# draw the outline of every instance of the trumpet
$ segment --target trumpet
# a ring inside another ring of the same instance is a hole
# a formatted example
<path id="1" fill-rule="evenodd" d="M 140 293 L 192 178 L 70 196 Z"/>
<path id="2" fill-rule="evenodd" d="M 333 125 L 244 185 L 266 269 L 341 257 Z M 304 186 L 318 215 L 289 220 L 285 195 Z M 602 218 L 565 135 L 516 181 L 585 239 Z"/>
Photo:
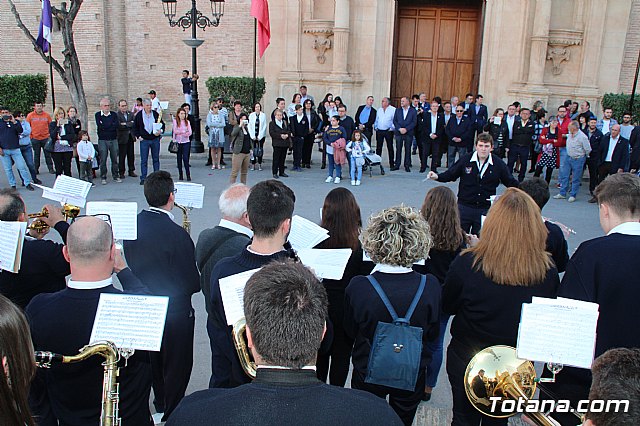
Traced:
<path id="1" fill-rule="evenodd" d="M 119 373 L 119 368 L 117 364 L 120 358 L 120 351 L 112 342 L 104 341 L 90 345 L 84 346 L 77 355 L 71 356 L 56 354 L 51 352 L 37 351 L 35 353 L 36 365 L 41 368 L 50 368 L 52 363 L 75 363 L 83 361 L 95 355 L 102 356 L 105 360 L 103 364 L 104 372 L 102 399 L 102 409 L 100 423 L 101 426 L 117 426 L 121 424 L 121 420 L 119 416 L 119 383 L 116 381 Z"/>
<path id="2" fill-rule="evenodd" d="M 49 216 L 49 212 L 46 207 L 43 207 L 42 210 L 36 213 L 32 213 L 27 215 L 29 219 L 35 219 L 32 224 L 27 227 L 27 229 L 31 229 L 39 233 L 45 232 L 49 229 L 49 225 L 40 219 Z M 80 207 L 74 205 L 68 204 L 64 204 L 62 207 L 62 213 L 66 220 L 72 219 L 72 221 L 79 215 L 80 211 Z"/>
<path id="3" fill-rule="evenodd" d="M 242 318 L 236 322 L 233 327 L 232 335 L 235 347 L 242 367 L 246 374 L 253 379 L 256 377 L 257 368 L 255 362 L 251 360 L 251 356 L 247 345 L 246 336 L 246 322 L 245 318 Z"/>
<path id="4" fill-rule="evenodd" d="M 516 404 L 504 404 L 505 401 L 522 400 L 528 401 L 532 399 L 536 390 L 536 385 L 538 381 L 533 363 L 527 360 L 519 359 L 516 354 L 516 349 L 509 346 L 496 345 L 484 349 L 476 354 L 468 364 L 464 377 L 464 387 L 468 398 L 472 405 L 484 415 L 495 418 L 506 418 L 516 414 L 515 408 Z M 560 426 L 559 422 L 542 412 L 525 412 L 526 416 L 538 426 Z M 580 415 L 574 414 L 582 420 Z"/>

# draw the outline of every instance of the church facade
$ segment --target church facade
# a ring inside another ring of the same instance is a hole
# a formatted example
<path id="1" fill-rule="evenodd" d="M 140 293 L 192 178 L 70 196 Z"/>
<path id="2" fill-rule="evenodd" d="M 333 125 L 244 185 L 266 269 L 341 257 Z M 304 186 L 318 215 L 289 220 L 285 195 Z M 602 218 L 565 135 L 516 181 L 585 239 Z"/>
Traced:
<path id="1" fill-rule="evenodd" d="M 271 44 L 257 64 L 257 74 L 266 79 L 265 110 L 273 109 L 275 97 L 282 96 L 288 101 L 303 83 L 318 102 L 327 91 L 340 96 L 352 110 L 368 96 L 389 96 L 396 105 L 401 97 L 421 92 L 446 99 L 454 95 L 462 97 L 468 92 L 481 93 L 490 109 L 518 100 L 527 106 L 540 99 L 551 110 L 565 99 L 588 100 L 597 113 L 602 95 L 609 92 L 631 92 L 640 46 L 640 0 L 270 0 Z M 75 35 L 90 111 L 97 110 L 101 96 L 128 99 L 130 103 L 154 89 L 173 111 L 182 101 L 180 80 L 181 69 L 190 69 L 191 53 L 181 40 L 191 37 L 189 32 L 169 27 L 160 0 L 85 0 L 75 25 Z M 198 50 L 200 109 L 206 112 L 208 95 L 203 81 L 210 76 L 251 76 L 253 60 L 253 19 L 249 15 L 251 0 L 227 0 L 220 26 L 197 32 L 206 41 Z M 0 49 L 0 74 L 48 73 L 48 68 L 18 28 L 8 6 L 0 8 L 0 38 L 12 41 Z M 13 0 L 27 27 L 37 34 L 40 2 L 33 0 Z M 57 103 L 68 104 L 68 94 L 59 78 L 55 79 Z M 61 57 L 61 35 L 54 31 L 53 57 Z M 209 0 L 197 1 L 204 14 L 209 11 Z M 178 0 L 178 11 L 189 8 L 190 1 Z"/>

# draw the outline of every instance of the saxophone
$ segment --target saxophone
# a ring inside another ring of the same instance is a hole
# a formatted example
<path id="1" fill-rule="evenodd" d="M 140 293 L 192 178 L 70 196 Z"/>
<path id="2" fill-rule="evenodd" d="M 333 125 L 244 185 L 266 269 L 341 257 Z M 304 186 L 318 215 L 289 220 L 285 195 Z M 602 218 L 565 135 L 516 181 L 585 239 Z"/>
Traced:
<path id="1" fill-rule="evenodd" d="M 119 385 L 117 382 L 119 371 L 117 364 L 120 358 L 120 353 L 117 347 L 112 343 L 107 341 L 103 341 L 90 345 L 84 346 L 77 355 L 69 356 L 43 351 L 36 351 L 35 354 L 36 365 L 41 368 L 50 368 L 52 363 L 74 363 L 83 361 L 95 355 L 101 355 L 105 360 L 102 365 L 104 366 L 104 373 L 102 399 L 101 426 L 120 426 L 121 420 L 119 417 Z"/>
<path id="2" fill-rule="evenodd" d="M 176 203 L 173 204 L 182 211 L 183 217 L 182 226 L 185 231 L 189 234 L 190 234 L 191 228 L 191 222 L 189 219 L 189 213 L 190 207 L 183 206 Z"/>

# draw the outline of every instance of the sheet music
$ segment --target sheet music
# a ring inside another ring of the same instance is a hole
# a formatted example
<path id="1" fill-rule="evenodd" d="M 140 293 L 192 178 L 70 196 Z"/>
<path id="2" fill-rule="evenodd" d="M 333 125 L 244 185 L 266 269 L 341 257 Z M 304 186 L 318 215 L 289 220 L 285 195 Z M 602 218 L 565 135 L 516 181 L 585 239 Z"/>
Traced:
<path id="1" fill-rule="evenodd" d="M 599 312 L 593 309 L 593 304 L 584 305 L 585 302 L 563 299 L 552 299 L 536 298 L 532 304 L 523 304 L 518 336 L 517 349 L 517 354 L 519 358 L 535 361 L 560 363 L 565 365 L 583 368 L 590 368 L 594 357 L 597 323 Z"/>
<path id="2" fill-rule="evenodd" d="M 59 175 L 56 179 L 54 183 L 53 190 L 58 193 L 80 197 L 86 199 L 90 189 L 91 189 L 91 183 L 86 181 L 64 175 Z"/>
<path id="3" fill-rule="evenodd" d="M 219 284 L 227 324 L 232 326 L 240 319 L 244 317 L 244 305 L 243 298 L 245 285 L 251 276 L 261 268 L 258 268 L 220 279 Z"/>
<path id="4" fill-rule="evenodd" d="M 137 240 L 137 218 L 138 208 L 136 202 L 88 202 L 86 208 L 86 215 L 107 214 L 110 216 L 112 227 L 115 239 L 130 240 Z"/>
<path id="5" fill-rule="evenodd" d="M 321 242 L 329 238 L 328 231 L 313 222 L 298 215 L 294 215 L 291 222 L 291 228 L 289 236 L 289 241 L 291 245 L 296 251 L 307 248 L 312 248 Z"/>
<path id="6" fill-rule="evenodd" d="M 16 222 L 0 221 L 0 269 L 15 273 L 19 272 L 20 267 L 22 250 L 27 223 L 25 222 Z"/>
<path id="7" fill-rule="evenodd" d="M 175 203 L 184 206 L 194 208 L 202 208 L 203 205 L 205 186 L 197 183 L 190 183 L 178 182 L 174 184 L 176 190 L 175 197 Z"/>
<path id="8" fill-rule="evenodd" d="M 352 252 L 350 248 L 340 249 L 310 249 L 301 249 L 297 251 L 297 254 L 303 264 L 312 269 L 317 277 L 335 280 L 341 280 Z"/>
<path id="9" fill-rule="evenodd" d="M 51 200 L 60 202 L 62 204 L 69 204 L 77 206 L 82 208 L 85 207 L 86 198 L 80 196 L 61 193 L 51 188 L 46 187 L 42 185 L 32 184 L 34 186 L 39 188 L 43 190 L 42 197 Z"/>
<path id="10" fill-rule="evenodd" d="M 160 351 L 169 300 L 168 296 L 153 296 L 104 293 L 101 295 L 93 326 L 89 344 L 104 340 L 110 341 L 120 348 L 129 348 L 137 350 Z"/>

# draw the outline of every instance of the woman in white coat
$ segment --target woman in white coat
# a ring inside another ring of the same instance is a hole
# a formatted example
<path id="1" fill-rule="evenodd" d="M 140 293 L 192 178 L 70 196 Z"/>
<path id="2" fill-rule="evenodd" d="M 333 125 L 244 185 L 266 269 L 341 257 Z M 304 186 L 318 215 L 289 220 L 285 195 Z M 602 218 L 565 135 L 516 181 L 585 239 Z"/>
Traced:
<path id="1" fill-rule="evenodd" d="M 252 144 L 251 166 L 251 170 L 255 170 L 256 162 L 258 165 L 258 170 L 262 171 L 262 163 L 267 126 L 266 116 L 262 111 L 262 107 L 260 103 L 256 103 L 254 106 L 254 111 L 249 116 L 249 120 L 248 131 L 251 138 Z"/>
<path id="2" fill-rule="evenodd" d="M 225 125 L 225 115 L 219 111 L 217 102 L 212 102 L 206 121 L 206 129 L 209 136 L 208 146 L 210 150 L 212 161 L 212 170 L 221 169 L 220 162 L 225 141 L 224 129 Z"/>

